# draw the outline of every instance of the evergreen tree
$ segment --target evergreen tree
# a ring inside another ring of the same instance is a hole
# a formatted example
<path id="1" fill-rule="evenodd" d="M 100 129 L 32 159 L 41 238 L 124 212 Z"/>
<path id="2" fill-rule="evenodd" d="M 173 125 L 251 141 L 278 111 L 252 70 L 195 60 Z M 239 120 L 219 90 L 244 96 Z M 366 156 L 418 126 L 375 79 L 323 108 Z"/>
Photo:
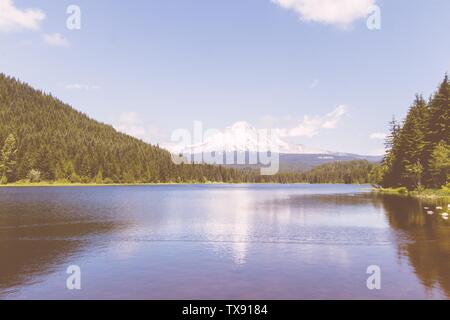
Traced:
<path id="1" fill-rule="evenodd" d="M 397 121 L 394 116 L 390 123 L 390 132 L 386 140 L 385 145 L 387 151 L 382 163 L 385 172 L 382 183 L 385 186 L 392 187 L 400 185 L 401 175 L 401 151 L 399 147 L 400 143 L 400 134 L 401 126 Z"/>
<path id="2" fill-rule="evenodd" d="M 450 155 L 449 151 L 450 145 L 450 102 L 449 98 L 450 86 L 448 78 L 446 75 L 444 80 L 427 104 L 421 96 L 417 96 L 409 111 L 402 127 L 395 122 L 391 122 L 391 133 L 386 142 L 388 150 L 383 162 L 383 173 L 382 186 L 389 187 L 405 186 L 410 189 L 419 188 L 422 184 L 426 187 L 440 187 L 448 181 L 450 168 L 449 163 Z"/>
<path id="3" fill-rule="evenodd" d="M 425 159 L 423 159 L 423 154 L 427 143 L 426 139 L 428 119 L 428 108 L 426 103 L 422 96 L 417 95 L 413 104 L 410 108 L 403 126 L 399 134 L 398 149 L 400 149 L 401 163 L 401 184 L 411 189 L 418 187 L 421 183 Z"/>
<path id="4" fill-rule="evenodd" d="M 450 89 L 450 84 L 447 74 L 444 80 L 441 84 L 429 103 L 429 119 L 427 128 L 428 132 L 426 137 L 427 141 L 427 145 L 424 150 L 422 158 L 424 159 L 425 173 L 425 179 L 428 185 L 436 185 L 429 166 L 431 156 L 438 144 L 442 142 L 450 146 L 450 95 L 449 97 Z"/>
<path id="5" fill-rule="evenodd" d="M 15 181 L 15 176 L 17 161 L 16 162 L 17 153 L 17 149 L 16 140 L 13 134 L 9 134 L 5 141 L 4 145 L 1 152 L 0 171 L 0 176 L 7 178 L 2 181 Z"/>
<path id="6" fill-rule="evenodd" d="M 430 114 L 429 118 L 428 133 L 427 139 L 429 144 L 429 150 L 432 150 L 438 143 L 442 141 L 449 145 L 450 143 L 450 127 L 449 123 L 450 119 L 450 85 L 448 75 L 446 75 L 438 90 L 434 96 L 430 103 L 429 110 Z"/>
<path id="7" fill-rule="evenodd" d="M 450 145 L 448 145 L 442 140 L 434 149 L 431 154 L 428 166 L 433 187 L 440 187 L 444 185 L 450 181 Z"/>

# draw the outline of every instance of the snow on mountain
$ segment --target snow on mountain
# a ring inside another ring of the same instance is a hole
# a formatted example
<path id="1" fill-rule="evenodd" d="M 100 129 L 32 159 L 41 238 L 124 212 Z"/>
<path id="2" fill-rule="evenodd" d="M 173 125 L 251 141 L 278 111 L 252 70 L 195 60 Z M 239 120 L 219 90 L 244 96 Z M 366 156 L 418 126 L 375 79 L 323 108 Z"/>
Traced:
<path id="1" fill-rule="evenodd" d="M 312 148 L 301 145 L 288 143 L 280 138 L 276 130 L 259 130 L 244 121 L 239 121 L 222 131 L 215 130 L 205 134 L 203 140 L 196 143 L 181 145 L 183 144 L 167 144 L 163 146 L 173 153 L 192 154 L 216 152 L 266 152 L 270 151 L 275 153 L 286 154 L 333 154 L 332 152 L 316 148 Z"/>

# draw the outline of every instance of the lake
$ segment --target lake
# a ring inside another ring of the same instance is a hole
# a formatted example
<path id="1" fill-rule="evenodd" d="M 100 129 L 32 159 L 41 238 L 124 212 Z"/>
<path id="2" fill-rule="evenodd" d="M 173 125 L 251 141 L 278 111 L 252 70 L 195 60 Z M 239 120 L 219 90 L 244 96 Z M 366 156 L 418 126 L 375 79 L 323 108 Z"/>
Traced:
<path id="1" fill-rule="evenodd" d="M 22 188 L 0 188 L 0 299 L 289 299 L 450 299 L 450 224 L 437 214 L 428 216 L 422 206 L 429 205 L 413 199 L 370 193 L 370 186 L 340 185 L 163 185 L 153 186 Z M 81 271 L 81 290 L 67 290 L 67 268 L 72 265 L 79 266 Z M 367 284 L 369 266 L 379 266 L 381 289 L 368 290 Z"/>

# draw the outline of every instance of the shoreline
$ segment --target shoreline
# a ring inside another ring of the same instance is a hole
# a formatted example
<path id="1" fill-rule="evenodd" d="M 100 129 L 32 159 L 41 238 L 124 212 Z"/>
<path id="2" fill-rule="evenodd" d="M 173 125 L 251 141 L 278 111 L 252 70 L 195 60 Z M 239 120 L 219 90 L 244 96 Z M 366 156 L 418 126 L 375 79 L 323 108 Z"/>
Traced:
<path id="1" fill-rule="evenodd" d="M 246 185 L 251 184 L 256 185 L 271 184 L 275 184 L 284 185 L 280 183 L 241 183 L 209 182 L 202 183 L 196 182 L 185 182 L 177 183 L 179 182 L 156 183 L 115 183 L 107 184 L 85 183 L 57 183 L 59 182 L 51 183 L 47 182 L 45 183 L 17 183 L 2 185 L 0 185 L 0 188 L 12 188 L 16 187 L 21 188 L 47 187 L 109 187 L 132 186 L 145 186 L 184 185 Z M 288 183 L 291 184 L 307 185 L 311 183 Z"/>
<path id="2" fill-rule="evenodd" d="M 441 200 L 450 202 L 450 190 L 445 188 L 439 189 L 426 189 L 420 192 L 418 191 L 409 191 L 405 188 L 402 187 L 398 188 L 373 188 L 373 192 L 382 194 L 399 196 L 404 197 L 409 197 L 421 200 L 432 200 L 441 201 Z"/>
<path id="3" fill-rule="evenodd" d="M 312 185 L 352 185 L 367 186 L 374 193 L 399 196 L 404 197 L 408 197 L 425 200 L 445 200 L 450 202 L 450 190 L 438 189 L 427 189 L 421 192 L 415 191 L 409 191 L 404 188 L 380 188 L 374 187 L 369 184 L 355 184 L 333 183 L 314 183 L 302 182 L 292 183 L 254 182 L 245 183 L 245 182 L 234 183 L 230 182 L 177 182 L 155 183 L 112 183 L 108 184 L 104 183 L 100 184 L 94 183 L 78 183 L 56 182 L 41 182 L 39 183 L 15 183 L 0 185 L 0 189 L 5 188 L 37 188 L 78 187 L 125 187 L 156 186 L 166 186 L 189 185 L 241 185 Z"/>
<path id="4" fill-rule="evenodd" d="M 115 183 L 107 184 L 85 183 L 76 183 L 43 182 L 39 183 L 15 183 L 0 185 L 0 189 L 3 188 L 22 188 L 51 187 L 109 187 L 132 186 L 161 186 L 168 185 L 166 186 L 185 185 L 281 185 L 279 186 L 286 185 L 358 185 L 363 186 L 365 185 L 370 186 L 370 184 L 355 184 L 333 183 L 310 183 L 306 182 L 288 183 L 260 182 L 244 182 L 240 183 L 224 182 L 185 182 L 177 183 L 179 182 L 156 183 Z"/>

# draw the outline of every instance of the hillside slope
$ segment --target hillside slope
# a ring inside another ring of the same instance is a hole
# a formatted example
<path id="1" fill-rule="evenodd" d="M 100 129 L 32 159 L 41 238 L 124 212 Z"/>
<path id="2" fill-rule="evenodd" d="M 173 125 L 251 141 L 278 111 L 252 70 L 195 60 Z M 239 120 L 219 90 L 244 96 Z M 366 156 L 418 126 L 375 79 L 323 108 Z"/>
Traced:
<path id="1" fill-rule="evenodd" d="M 0 156 L 0 177 L 9 182 L 30 178 L 45 180 L 65 180 L 73 182 L 152 182 L 187 181 L 233 181 L 237 174 L 234 170 L 202 165 L 174 165 L 170 158 L 170 153 L 162 149 L 116 131 L 112 126 L 103 124 L 91 119 L 55 98 L 13 78 L 0 74 L 0 148 L 4 147 Z"/>

